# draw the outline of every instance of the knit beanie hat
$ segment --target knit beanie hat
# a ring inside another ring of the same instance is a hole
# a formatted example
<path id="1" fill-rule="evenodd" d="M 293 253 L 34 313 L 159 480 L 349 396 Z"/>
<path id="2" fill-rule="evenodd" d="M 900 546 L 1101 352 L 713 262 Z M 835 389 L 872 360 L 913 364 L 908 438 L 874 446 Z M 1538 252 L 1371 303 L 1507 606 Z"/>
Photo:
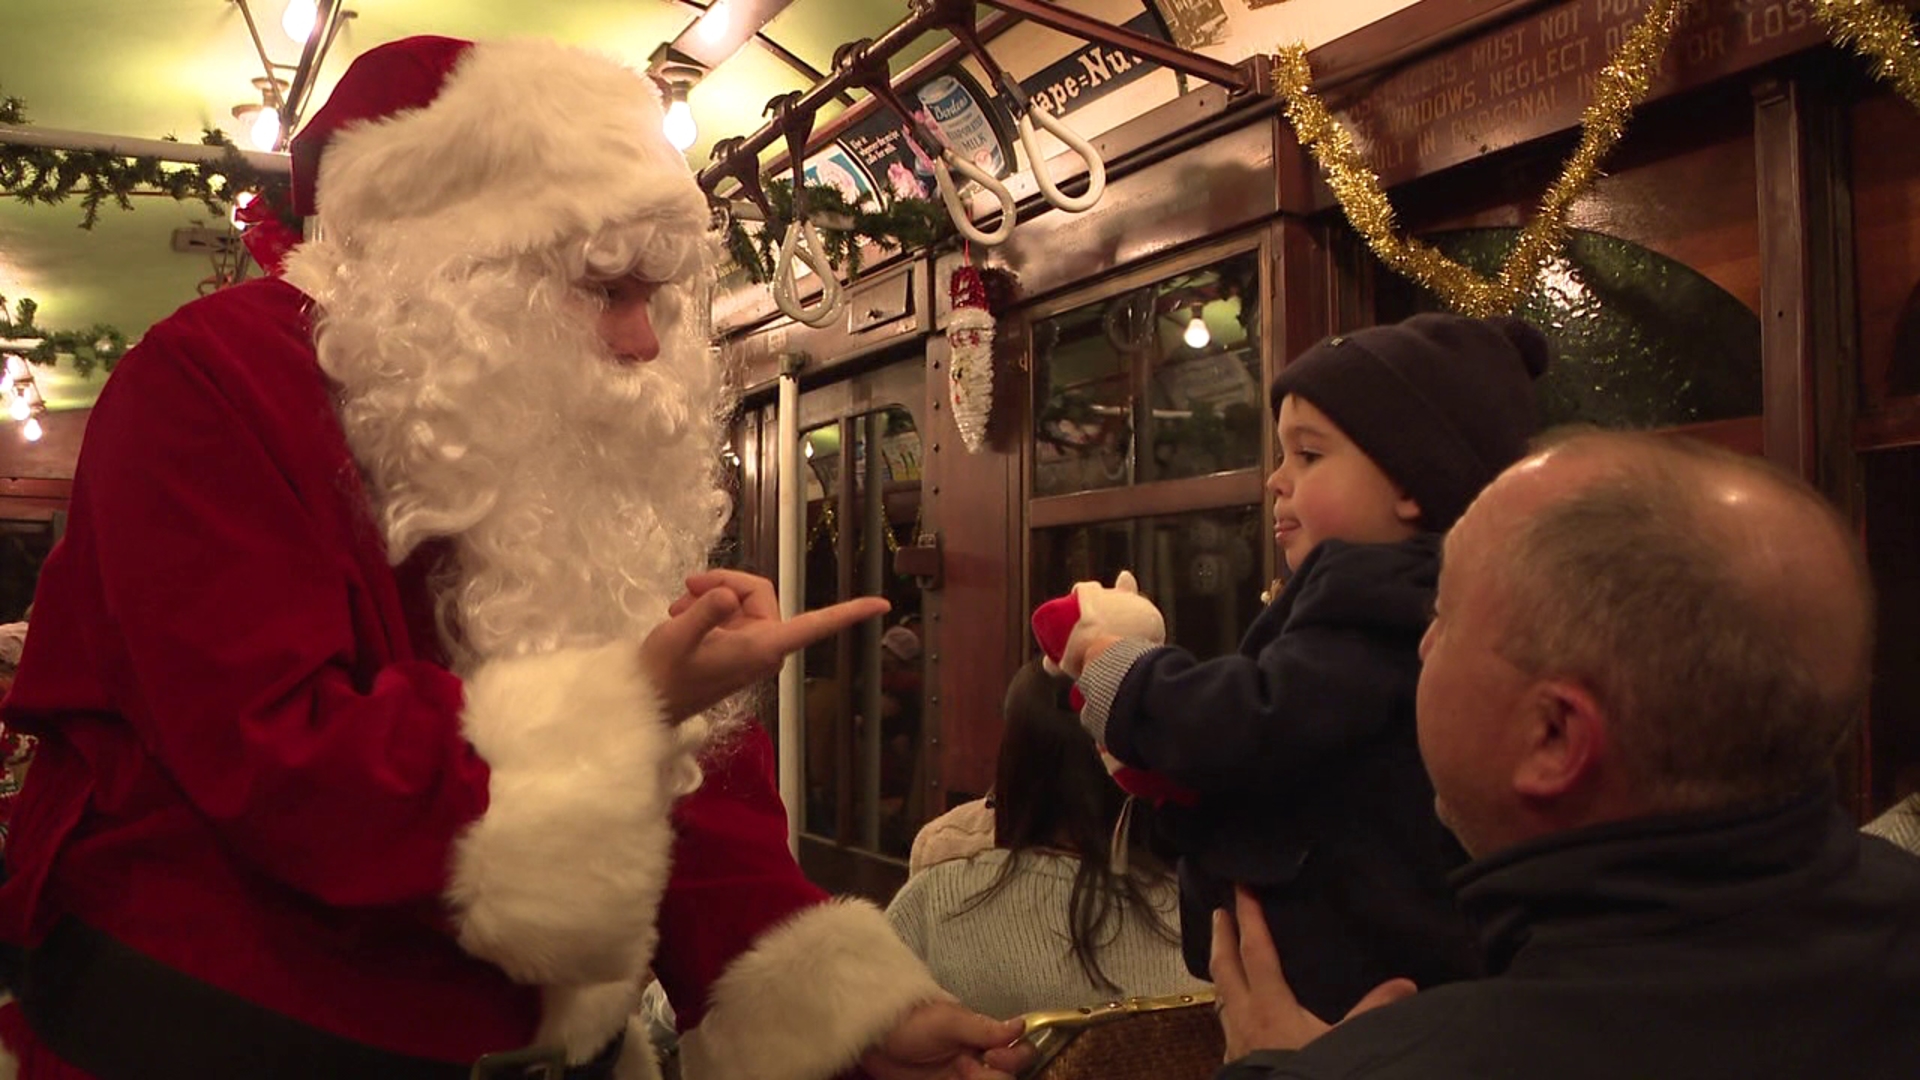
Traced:
<path id="1" fill-rule="evenodd" d="M 1395 323 L 1329 337 L 1306 350 L 1276 376 L 1269 398 L 1276 417 L 1283 397 L 1296 394 L 1323 412 L 1420 507 L 1422 528 L 1442 532 L 1452 525 L 1485 485 L 1523 455 L 1539 424 L 1532 383 L 1549 365 L 1549 345 L 1539 330 L 1523 320 L 1507 316 L 1485 319 L 1429 312 Z"/>

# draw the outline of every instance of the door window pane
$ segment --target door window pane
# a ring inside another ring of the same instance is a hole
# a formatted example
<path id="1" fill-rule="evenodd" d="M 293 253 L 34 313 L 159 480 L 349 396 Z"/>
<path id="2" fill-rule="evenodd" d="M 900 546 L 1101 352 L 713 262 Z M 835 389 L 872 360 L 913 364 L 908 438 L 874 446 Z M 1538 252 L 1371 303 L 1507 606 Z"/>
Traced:
<path id="1" fill-rule="evenodd" d="M 1035 416 L 1034 494 L 1044 496 L 1208 474 L 1258 465 L 1265 412 L 1259 340 L 1259 255 L 1253 250 L 1202 268 L 1069 310 L 1034 325 Z"/>
<path id="2" fill-rule="evenodd" d="M 1182 514 L 1041 529 L 1033 532 L 1034 603 L 1067 593 L 1075 582 L 1092 579 L 1110 585 L 1120 570 L 1132 570 L 1142 590 L 1163 612 L 1170 642 L 1204 658 L 1231 653 L 1263 606 L 1259 597 L 1269 584 L 1261 580 L 1262 546 L 1260 507 L 1246 506 Z"/>
<path id="3" fill-rule="evenodd" d="M 1573 231 L 1565 252 L 1544 266 L 1534 291 L 1514 313 L 1542 328 L 1554 346 L 1554 361 L 1536 385 L 1545 425 L 1579 422 L 1609 427 L 1656 428 L 1759 415 L 1763 409 L 1760 319 L 1738 298 L 1688 266 L 1635 243 L 1591 231 Z M 1513 227 L 1446 231 L 1423 238 L 1443 253 L 1483 273 L 1496 273 L 1518 235 Z M 1385 323 L 1419 312 L 1444 309 L 1436 297 L 1397 275 L 1380 273 L 1377 306 Z"/>
<path id="4" fill-rule="evenodd" d="M 814 645 L 805 654 L 806 831 L 856 848 L 904 857 L 916 829 L 927 818 L 923 712 L 925 651 L 918 584 L 893 572 L 893 553 L 917 535 L 920 509 L 921 444 L 911 416 L 904 408 L 892 407 L 807 430 L 802 436 L 807 470 L 805 605 L 810 610 L 861 595 L 884 595 L 893 610 L 846 635 L 847 651 L 834 638 Z"/>

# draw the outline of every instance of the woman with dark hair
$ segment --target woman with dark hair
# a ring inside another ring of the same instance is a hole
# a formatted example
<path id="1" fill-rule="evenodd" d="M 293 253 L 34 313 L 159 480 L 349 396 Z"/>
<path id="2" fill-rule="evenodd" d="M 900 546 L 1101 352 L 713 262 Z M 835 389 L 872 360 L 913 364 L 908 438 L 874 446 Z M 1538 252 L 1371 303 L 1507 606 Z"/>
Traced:
<path id="1" fill-rule="evenodd" d="M 892 924 L 946 988 L 972 1008 L 998 1016 L 1091 1004 L 1128 996 L 1159 996 L 1206 988 L 1183 968 L 1175 922 L 1178 895 L 1167 861 L 1153 850 L 1154 823 L 1146 806 L 1133 808 L 1124 844 L 1113 843 L 1127 797 L 1109 780 L 1092 741 L 1066 700 L 1072 681 L 1047 674 L 1037 660 L 1022 667 L 1009 686 L 994 792 L 996 846 L 975 856 L 933 866 L 903 885 L 887 911 Z"/>

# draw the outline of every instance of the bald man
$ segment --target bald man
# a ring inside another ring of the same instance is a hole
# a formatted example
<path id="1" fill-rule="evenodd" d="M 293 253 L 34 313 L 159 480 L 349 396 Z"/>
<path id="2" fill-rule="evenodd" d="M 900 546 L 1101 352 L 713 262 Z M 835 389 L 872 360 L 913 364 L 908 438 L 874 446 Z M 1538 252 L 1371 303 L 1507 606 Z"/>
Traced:
<path id="1" fill-rule="evenodd" d="M 1454 879 L 1460 901 L 1480 931 L 1490 977 L 1418 993 L 1404 979 L 1381 986 L 1332 1031 L 1294 1002 L 1255 904 L 1216 916 L 1214 963 L 1232 1060 L 1219 1079 L 1355 1077 L 1432 1080 L 1682 1078 L 1920 1077 L 1920 860 L 1855 830 L 1830 787 L 1834 756 L 1851 734 L 1868 682 L 1872 641 L 1872 587 L 1847 524 L 1810 488 L 1758 461 L 1682 439 L 1587 432 L 1565 437 L 1509 469 L 1478 498 L 1448 538 L 1418 694 L 1418 736 L 1441 816 L 1476 859 Z"/>

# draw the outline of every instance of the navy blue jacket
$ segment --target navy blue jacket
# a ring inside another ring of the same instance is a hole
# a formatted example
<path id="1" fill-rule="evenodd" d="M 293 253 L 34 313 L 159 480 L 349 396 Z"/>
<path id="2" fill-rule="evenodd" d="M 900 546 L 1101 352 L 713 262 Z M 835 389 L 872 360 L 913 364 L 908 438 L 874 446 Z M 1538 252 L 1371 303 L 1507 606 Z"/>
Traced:
<path id="1" fill-rule="evenodd" d="M 1317 546 L 1279 597 L 1253 624 L 1236 654 L 1203 662 L 1174 647 L 1150 651 L 1136 659 L 1121 680 L 1105 717 L 1104 744 L 1120 761 L 1160 773 L 1200 796 L 1192 808 L 1166 807 L 1166 816 L 1181 854 L 1182 946 L 1190 971 L 1207 977 L 1212 909 L 1230 905 L 1232 883 L 1248 885 L 1258 895 L 1300 1001 L 1322 1017 L 1335 1021 L 1375 984 L 1402 975 L 1425 987 L 1478 972 L 1472 942 L 1454 904 L 1446 876 L 1467 858 L 1435 816 L 1432 789 L 1418 753 L 1414 718 L 1419 642 L 1428 622 L 1438 573 L 1439 536 L 1425 534 L 1401 543 L 1361 545 L 1329 540 Z"/>
<path id="2" fill-rule="evenodd" d="M 1226 1066 L 1216 1080 L 1624 1080 L 1628 1078 L 1738 1078 L 1742 1080 L 1907 1080 L 1920 1075 L 1920 858 L 1858 832 L 1827 791 L 1757 811 L 1643 820 L 1562 833 L 1475 863 L 1458 878 L 1460 900 L 1482 931 L 1490 977 L 1430 991 L 1355 1018 L 1297 1052 L 1258 1052 Z"/>

